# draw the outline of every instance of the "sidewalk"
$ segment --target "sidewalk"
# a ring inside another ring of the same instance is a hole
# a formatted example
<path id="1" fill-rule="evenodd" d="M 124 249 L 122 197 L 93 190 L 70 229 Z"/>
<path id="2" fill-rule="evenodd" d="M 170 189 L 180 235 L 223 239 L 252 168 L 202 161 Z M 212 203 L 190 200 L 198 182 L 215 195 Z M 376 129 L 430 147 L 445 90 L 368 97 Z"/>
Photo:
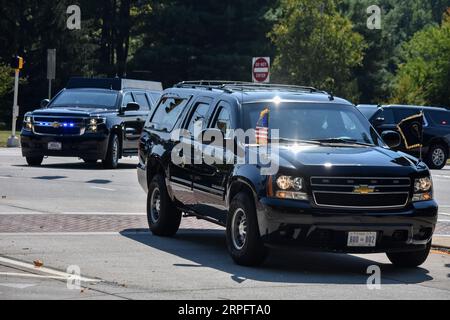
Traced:
<path id="1" fill-rule="evenodd" d="M 450 237 L 434 237 L 433 240 L 432 245 L 433 243 L 433 247 L 442 248 L 446 249 L 450 249 Z"/>

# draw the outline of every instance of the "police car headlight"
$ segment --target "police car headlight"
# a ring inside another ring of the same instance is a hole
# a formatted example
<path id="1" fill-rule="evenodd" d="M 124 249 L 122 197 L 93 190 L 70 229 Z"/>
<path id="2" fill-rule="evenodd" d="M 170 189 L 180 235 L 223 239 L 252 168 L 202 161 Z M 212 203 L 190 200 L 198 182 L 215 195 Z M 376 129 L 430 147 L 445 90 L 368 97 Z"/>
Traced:
<path id="1" fill-rule="evenodd" d="M 31 116 L 25 116 L 24 120 L 24 124 L 23 126 L 24 130 L 29 131 L 33 130 L 32 129 L 32 120 Z"/>
<path id="2" fill-rule="evenodd" d="M 99 125 L 104 124 L 106 120 L 103 118 L 91 118 L 90 120 L 89 118 L 88 128 L 87 126 L 87 131 L 93 133 L 97 132 L 99 128 Z"/>

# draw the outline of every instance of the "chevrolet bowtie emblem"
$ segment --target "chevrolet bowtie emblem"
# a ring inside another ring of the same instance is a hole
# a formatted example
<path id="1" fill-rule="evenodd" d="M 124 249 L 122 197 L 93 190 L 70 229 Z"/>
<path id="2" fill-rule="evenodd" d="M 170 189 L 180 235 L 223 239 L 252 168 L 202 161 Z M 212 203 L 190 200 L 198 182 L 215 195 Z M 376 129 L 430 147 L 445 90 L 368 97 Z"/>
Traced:
<path id="1" fill-rule="evenodd" d="M 52 127 L 56 129 L 61 127 L 61 124 L 58 122 L 53 122 L 52 125 Z"/>
<path id="2" fill-rule="evenodd" d="M 353 192 L 356 194 L 358 194 L 365 195 L 370 194 L 375 192 L 375 189 L 376 188 L 365 185 L 363 185 L 355 187 Z"/>

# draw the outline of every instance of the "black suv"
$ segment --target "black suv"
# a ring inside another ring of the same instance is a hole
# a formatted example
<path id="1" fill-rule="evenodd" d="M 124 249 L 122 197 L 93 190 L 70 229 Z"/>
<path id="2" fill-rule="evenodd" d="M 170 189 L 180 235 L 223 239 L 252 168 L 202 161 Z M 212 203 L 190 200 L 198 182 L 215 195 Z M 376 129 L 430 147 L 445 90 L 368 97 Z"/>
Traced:
<path id="1" fill-rule="evenodd" d="M 431 169 L 442 169 L 446 164 L 449 157 L 450 145 L 450 111 L 442 108 L 396 105 L 379 106 L 373 105 L 357 105 L 360 110 L 369 120 L 375 128 L 381 134 L 383 131 L 390 130 L 398 131 L 397 125 L 403 120 L 414 115 L 418 114 L 423 111 L 424 115 L 423 149 L 422 150 L 425 161 Z M 403 140 L 402 143 L 396 150 L 400 150 L 411 154 L 418 157 L 420 156 L 420 149 L 407 150 Z"/>
<path id="2" fill-rule="evenodd" d="M 160 97 L 162 90 L 162 83 L 122 79 L 104 79 L 72 78 L 66 88 L 57 94 L 51 101 L 43 100 L 41 104 L 41 109 L 25 114 L 21 138 L 22 153 L 30 166 L 41 166 L 44 156 L 69 157 L 78 157 L 89 163 L 95 163 L 101 159 L 105 168 L 116 169 L 120 157 L 137 155 L 138 141 L 145 122 L 154 104 Z"/>
<path id="3" fill-rule="evenodd" d="M 433 198 L 433 185 L 427 165 L 407 154 L 388 148 L 400 144 L 400 135 L 392 130 L 380 136 L 361 113 L 349 102 L 312 88 L 276 85 L 260 85 L 244 83 L 218 83 L 212 82 L 184 82 L 164 92 L 156 108 L 147 121 L 140 140 L 138 174 L 139 182 L 148 194 L 147 207 L 148 222 L 153 233 L 160 236 L 173 236 L 178 230 L 182 216 L 194 216 L 226 227 L 227 246 L 232 257 L 239 265 L 258 265 L 264 261 L 269 246 L 289 245 L 340 252 L 357 253 L 385 252 L 393 263 L 400 266 L 414 267 L 423 263 L 429 254 L 432 236 L 437 222 L 438 207 Z M 234 128 L 245 132 L 244 139 L 233 133 Z M 264 171 L 269 165 L 278 169 L 274 172 Z M 245 160 L 254 157 L 254 153 L 259 153 L 258 161 Z"/>

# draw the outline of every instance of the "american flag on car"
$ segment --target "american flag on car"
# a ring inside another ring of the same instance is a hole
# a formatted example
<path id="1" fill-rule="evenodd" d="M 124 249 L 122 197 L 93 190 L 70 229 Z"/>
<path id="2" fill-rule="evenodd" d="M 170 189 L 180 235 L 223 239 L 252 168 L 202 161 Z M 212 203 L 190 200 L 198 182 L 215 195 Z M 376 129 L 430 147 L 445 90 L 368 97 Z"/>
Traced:
<path id="1" fill-rule="evenodd" d="M 265 108 L 260 114 L 260 116 L 256 126 L 256 143 L 260 145 L 266 145 L 268 144 L 269 136 L 269 126 L 270 110 L 269 108 Z"/>

